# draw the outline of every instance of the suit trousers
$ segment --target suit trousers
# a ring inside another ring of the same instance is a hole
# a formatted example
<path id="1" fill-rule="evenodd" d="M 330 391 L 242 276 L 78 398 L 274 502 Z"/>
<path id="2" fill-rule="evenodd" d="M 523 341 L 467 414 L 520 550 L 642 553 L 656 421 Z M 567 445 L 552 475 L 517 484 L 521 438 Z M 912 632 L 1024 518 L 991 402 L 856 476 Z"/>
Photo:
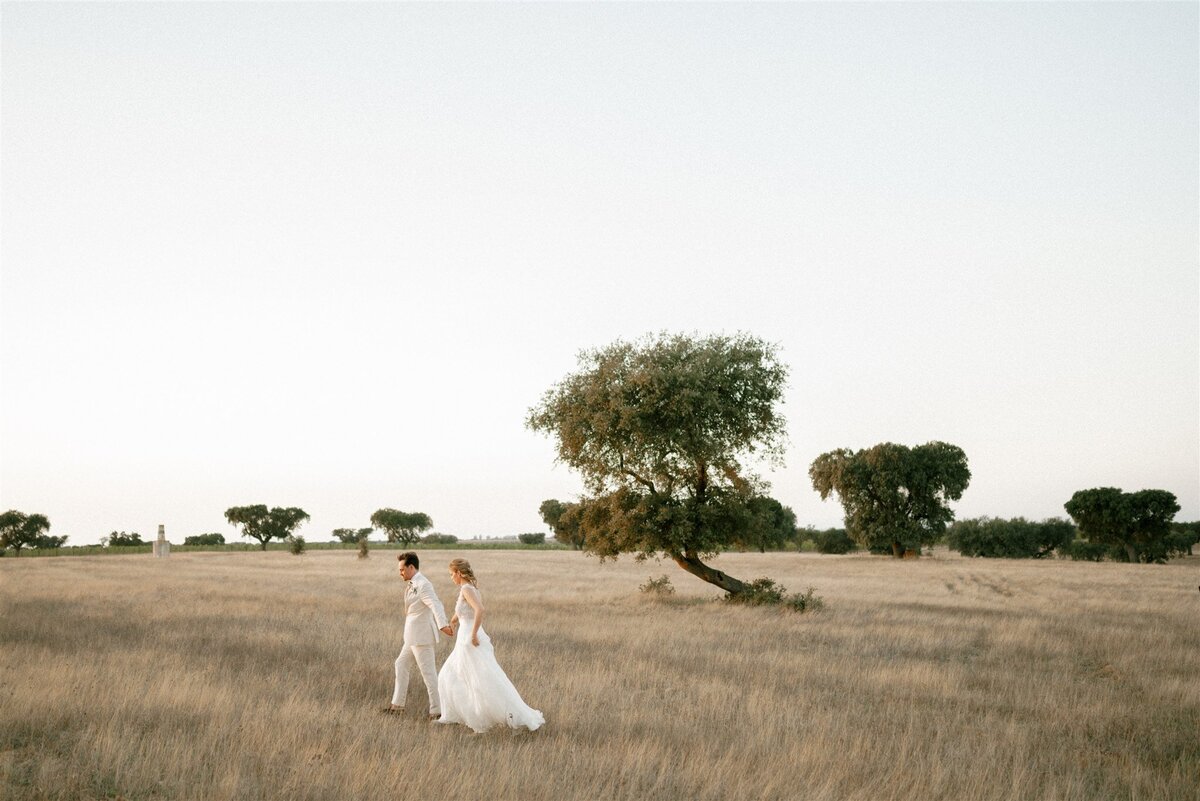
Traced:
<path id="1" fill-rule="evenodd" d="M 395 663 L 395 681 L 392 704 L 398 706 L 404 706 L 408 689 L 411 666 L 415 662 L 427 688 L 429 703 L 429 714 L 440 715 L 440 699 L 438 694 L 437 675 L 435 660 L 435 644 L 411 646 L 405 642 Z"/>

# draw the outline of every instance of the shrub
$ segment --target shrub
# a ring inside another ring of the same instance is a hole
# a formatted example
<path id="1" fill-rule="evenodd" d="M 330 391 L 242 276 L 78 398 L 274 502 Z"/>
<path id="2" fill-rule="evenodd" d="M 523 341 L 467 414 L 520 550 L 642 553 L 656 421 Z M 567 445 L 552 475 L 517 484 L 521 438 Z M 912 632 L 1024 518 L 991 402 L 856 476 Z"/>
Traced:
<path id="1" fill-rule="evenodd" d="M 303 536 L 294 536 L 289 538 L 290 548 L 290 552 L 294 555 L 302 555 L 305 551 L 306 544 Z"/>
<path id="2" fill-rule="evenodd" d="M 368 541 L 366 536 L 358 541 L 358 559 L 364 559 L 369 558 L 369 550 Z"/>
<path id="3" fill-rule="evenodd" d="M 788 595 L 786 588 L 769 578 L 764 577 L 748 582 L 746 590 L 740 593 L 728 593 L 724 600 L 729 603 L 754 606 L 778 605 L 795 612 L 816 611 L 824 606 L 823 600 L 815 595 L 811 587 L 802 595 Z"/>
<path id="4" fill-rule="evenodd" d="M 673 595 L 675 590 L 668 576 L 664 575 L 656 579 L 652 577 L 648 579 L 646 583 L 639 586 L 639 590 L 644 593 L 660 598 Z"/>
<path id="5" fill-rule="evenodd" d="M 785 606 L 798 613 L 803 613 L 807 611 L 818 611 L 824 607 L 824 600 L 815 595 L 815 589 L 810 586 L 804 594 L 788 596 L 783 602 Z"/>
<path id="6" fill-rule="evenodd" d="M 838 528 L 831 528 L 826 530 L 814 532 L 812 538 L 817 551 L 824 554 L 843 554 L 848 553 L 856 549 L 856 544 L 848 535 L 844 529 Z"/>
<path id="7" fill-rule="evenodd" d="M 535 532 L 531 532 L 529 533 L 522 533 L 518 535 L 518 539 L 522 544 L 531 545 L 540 545 L 545 543 L 545 533 Z"/>
<path id="8" fill-rule="evenodd" d="M 435 532 L 421 538 L 421 543 L 429 545 L 453 545 L 459 542 L 458 537 L 454 535 Z"/>
<path id="9" fill-rule="evenodd" d="M 1110 546 L 1102 543 L 1094 543 L 1084 540 L 1075 540 L 1060 549 L 1060 555 L 1067 557 L 1075 561 L 1089 561 L 1098 562 L 1103 560 L 1111 551 Z"/>
<path id="10" fill-rule="evenodd" d="M 200 546 L 221 545 L 225 544 L 225 539 L 222 534 L 213 532 L 185 537 L 183 545 Z"/>

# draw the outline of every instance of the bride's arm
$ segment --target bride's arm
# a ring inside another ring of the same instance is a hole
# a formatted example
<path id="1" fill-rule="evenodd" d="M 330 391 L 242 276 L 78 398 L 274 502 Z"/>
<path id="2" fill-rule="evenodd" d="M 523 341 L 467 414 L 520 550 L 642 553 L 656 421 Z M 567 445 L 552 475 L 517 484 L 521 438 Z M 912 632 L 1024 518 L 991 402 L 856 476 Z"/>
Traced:
<path id="1" fill-rule="evenodd" d="M 475 612 L 471 641 L 473 646 L 479 646 L 478 636 L 478 632 L 481 626 L 484 615 L 484 609 L 477 590 L 472 587 L 469 590 L 464 587 L 463 597 Z"/>

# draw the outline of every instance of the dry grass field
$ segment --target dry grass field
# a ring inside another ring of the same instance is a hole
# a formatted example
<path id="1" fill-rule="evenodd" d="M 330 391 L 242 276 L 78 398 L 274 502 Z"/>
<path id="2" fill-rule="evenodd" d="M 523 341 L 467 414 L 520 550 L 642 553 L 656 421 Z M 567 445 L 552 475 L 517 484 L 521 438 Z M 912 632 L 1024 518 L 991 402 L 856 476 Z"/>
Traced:
<path id="1" fill-rule="evenodd" d="M 405 717 L 383 716 L 401 632 L 394 553 L 359 561 L 352 552 L 178 554 L 163 562 L 140 556 L 0 560 L 0 799 L 39 799 L 814 799 L 1200 799 L 1200 556 L 1162 566 L 964 559 L 944 552 L 905 562 L 863 555 L 722 555 L 714 564 L 738 577 L 772 576 L 796 592 L 815 585 L 827 609 L 806 616 L 720 604 L 715 591 L 669 564 L 600 563 L 572 552 L 472 551 L 501 665 L 549 723 L 536 734 L 487 733 L 426 724 L 416 677 Z M 444 566 L 454 551 L 424 551 L 423 567 L 448 605 L 454 597 Z M 665 572 L 679 590 L 670 600 L 656 601 L 638 592 L 638 585 Z"/>

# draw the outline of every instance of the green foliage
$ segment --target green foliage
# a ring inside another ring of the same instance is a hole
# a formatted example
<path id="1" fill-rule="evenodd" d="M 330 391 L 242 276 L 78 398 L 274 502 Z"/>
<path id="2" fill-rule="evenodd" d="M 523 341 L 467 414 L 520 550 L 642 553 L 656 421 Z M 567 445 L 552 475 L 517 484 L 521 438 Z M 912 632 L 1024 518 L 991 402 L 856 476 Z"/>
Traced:
<path id="1" fill-rule="evenodd" d="M 288 539 L 290 551 L 293 555 L 302 555 L 305 551 L 306 547 L 306 543 L 303 536 L 293 536 Z"/>
<path id="2" fill-rule="evenodd" d="M 606 559 L 628 552 L 643 560 L 664 553 L 685 570 L 726 590 L 738 592 L 743 583 L 705 565 L 702 561 L 744 539 L 755 518 L 750 502 L 767 487 L 745 464 L 751 457 L 780 462 L 785 436 L 785 421 L 775 408 L 781 399 L 787 373 L 771 345 L 749 335 L 696 337 L 660 335 L 631 343 L 621 341 L 580 355 L 580 369 L 553 386 L 530 412 L 526 425 L 557 440 L 558 459 L 581 473 L 587 493 L 576 510 L 586 550 Z M 542 518 L 555 520 L 552 508 Z"/>
<path id="3" fill-rule="evenodd" d="M 332 530 L 332 535 L 339 541 L 345 543 L 357 543 L 368 538 L 375 529 L 371 527 L 363 528 L 340 528 Z"/>
<path id="4" fill-rule="evenodd" d="M 1074 561 L 1089 561 L 1098 562 L 1104 560 L 1110 553 L 1113 547 L 1100 543 L 1095 543 L 1084 540 L 1074 540 L 1059 550 L 1060 556 L 1065 556 Z"/>
<path id="5" fill-rule="evenodd" d="M 185 537 L 183 544 L 189 546 L 212 546 L 225 544 L 225 539 L 222 533 L 213 532 L 190 536 Z"/>
<path id="6" fill-rule="evenodd" d="M 739 549 L 763 552 L 770 550 L 781 550 L 787 545 L 795 542 L 797 537 L 796 516 L 792 509 L 782 505 L 777 499 L 760 495 L 749 499 L 749 523 L 735 538 L 733 545 Z"/>
<path id="7" fill-rule="evenodd" d="M 545 543 L 545 532 L 530 532 L 518 534 L 518 541 L 526 545 L 540 545 Z"/>
<path id="8" fill-rule="evenodd" d="M 1185 523 L 1173 522 L 1170 527 L 1170 531 L 1167 537 L 1168 548 L 1172 556 L 1193 555 L 1193 548 L 1200 540 L 1200 522 L 1191 522 Z"/>
<path id="9" fill-rule="evenodd" d="M 1174 553 L 1168 538 L 1174 514 L 1181 509 L 1174 494 L 1167 491 L 1154 489 L 1128 493 L 1116 488 L 1105 487 L 1078 491 L 1064 506 L 1076 523 L 1082 536 L 1092 542 L 1105 544 L 1120 549 L 1117 554 L 1129 562 L 1163 563 Z"/>
<path id="10" fill-rule="evenodd" d="M 226 510 L 225 517 L 230 524 L 241 527 L 242 535 L 258 541 L 261 549 L 265 551 L 268 543 L 273 539 L 286 540 L 293 535 L 295 529 L 305 521 L 310 520 L 309 515 L 300 508 L 292 507 L 285 508 L 275 507 L 269 509 L 264 504 L 239 507 L 232 507 Z"/>
<path id="11" fill-rule="evenodd" d="M 436 533 L 436 532 L 427 535 L 420 539 L 422 543 L 428 545 L 454 545 L 458 543 L 460 539 L 456 536 L 451 534 Z"/>
<path id="12" fill-rule="evenodd" d="M 581 509 L 579 503 L 564 503 L 554 499 L 547 499 L 539 506 L 539 513 L 543 520 L 550 528 L 556 540 L 577 550 L 584 549 L 586 542 L 586 536 L 581 527 Z"/>
<path id="13" fill-rule="evenodd" d="M 0 551 L 11 547 L 18 557 L 22 548 L 26 547 L 37 548 L 39 539 L 50 529 L 50 523 L 47 517 L 41 514 L 33 514 L 27 515 L 16 510 L 9 510 L 0 515 Z"/>
<path id="14" fill-rule="evenodd" d="M 1075 539 L 1075 526 L 1069 522 L 1058 518 L 1048 519 L 1039 523 L 1031 522 L 1019 517 L 1009 520 L 984 517 L 955 522 L 946 532 L 946 541 L 950 548 L 958 551 L 965 556 L 1011 558 L 1042 558 L 1070 545 Z"/>
<path id="15" fill-rule="evenodd" d="M 639 585 L 639 590 L 643 593 L 659 598 L 667 597 L 673 595 L 676 591 L 669 577 L 664 574 L 658 578 L 649 577 L 645 584 Z"/>
<path id="16" fill-rule="evenodd" d="M 121 547 L 138 546 L 147 544 L 141 538 L 139 533 L 135 532 L 130 533 L 113 531 L 108 536 L 101 539 L 101 544 L 106 547 L 112 547 L 116 546 Z"/>
<path id="17" fill-rule="evenodd" d="M 384 530 L 387 535 L 387 541 L 410 545 L 415 543 L 419 540 L 421 533 L 433 527 L 432 519 L 426 514 L 418 512 L 408 513 L 389 508 L 381 508 L 371 515 L 370 521 L 374 527 Z"/>
<path id="18" fill-rule="evenodd" d="M 811 536 L 817 551 L 823 554 L 844 554 L 856 550 L 857 546 L 843 528 L 831 528 L 824 530 L 813 532 Z"/>
<path id="19" fill-rule="evenodd" d="M 53 535 L 43 534 L 35 538 L 32 548 L 45 550 L 50 549 L 57 549 L 63 547 L 68 539 L 68 535 L 55 536 Z"/>
<path id="20" fill-rule="evenodd" d="M 954 515 L 948 503 L 960 499 L 971 480 L 966 455 L 959 447 L 935 441 L 911 448 L 893 443 L 881 443 L 871 448 L 857 451 L 841 449 L 822 454 L 812 463 L 809 472 L 813 485 L 823 500 L 836 492 L 845 510 L 846 532 L 859 544 L 872 550 L 887 548 L 897 557 L 938 541 Z"/>
<path id="21" fill-rule="evenodd" d="M 802 595 L 789 595 L 786 588 L 769 578 L 764 577 L 752 581 L 746 584 L 746 589 L 740 592 L 727 594 L 724 600 L 729 603 L 754 606 L 779 605 L 796 612 L 816 611 L 824 607 L 823 599 L 815 596 L 815 590 L 811 587 Z"/>

